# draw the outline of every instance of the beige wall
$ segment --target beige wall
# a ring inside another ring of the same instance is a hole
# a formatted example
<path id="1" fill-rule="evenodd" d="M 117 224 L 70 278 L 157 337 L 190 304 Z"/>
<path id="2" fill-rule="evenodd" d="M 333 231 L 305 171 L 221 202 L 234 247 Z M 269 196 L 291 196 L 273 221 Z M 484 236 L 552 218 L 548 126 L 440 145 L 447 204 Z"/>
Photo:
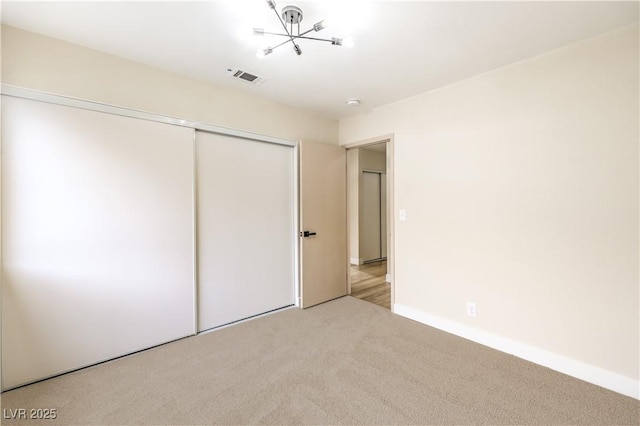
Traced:
<path id="1" fill-rule="evenodd" d="M 386 172 L 386 154 L 383 152 L 375 151 L 370 149 L 364 148 L 359 148 L 360 166 L 360 170 L 370 170 Z"/>
<path id="2" fill-rule="evenodd" d="M 395 303 L 427 316 L 513 342 L 587 366 L 633 381 L 639 379 L 639 118 L 638 25 L 633 25 L 348 119 L 340 121 L 340 143 L 345 144 L 391 133 L 395 134 L 395 207 L 407 211 L 407 222 L 396 222 Z M 478 318 L 466 317 L 465 302 L 477 302 Z"/>
<path id="3" fill-rule="evenodd" d="M 271 102 L 238 90 L 226 89 L 94 50 L 7 26 L 2 26 L 2 83 L 27 88 L 181 118 L 293 140 L 307 140 L 337 145 L 338 121 L 326 119 L 310 113 Z"/>

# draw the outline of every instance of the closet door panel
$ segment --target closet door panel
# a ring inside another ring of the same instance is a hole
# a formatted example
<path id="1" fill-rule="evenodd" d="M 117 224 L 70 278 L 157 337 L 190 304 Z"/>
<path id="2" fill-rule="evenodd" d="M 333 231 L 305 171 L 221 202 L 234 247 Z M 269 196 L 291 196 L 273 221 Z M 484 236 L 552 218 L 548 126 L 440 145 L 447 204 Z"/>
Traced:
<path id="1" fill-rule="evenodd" d="M 3 390 L 183 337 L 194 332 L 193 149 L 193 130 L 125 117 L 3 96 L 2 103 L 2 351 Z"/>
<path id="2" fill-rule="evenodd" d="M 363 171 L 363 173 L 362 192 L 363 190 L 361 217 L 360 240 L 361 238 L 360 255 L 364 262 L 381 258 L 381 212 L 380 173 Z"/>
<path id="3" fill-rule="evenodd" d="M 198 302 L 199 330 L 205 330 L 294 304 L 294 294 L 293 151 L 290 147 L 197 131 L 196 143 L 198 242 Z"/>

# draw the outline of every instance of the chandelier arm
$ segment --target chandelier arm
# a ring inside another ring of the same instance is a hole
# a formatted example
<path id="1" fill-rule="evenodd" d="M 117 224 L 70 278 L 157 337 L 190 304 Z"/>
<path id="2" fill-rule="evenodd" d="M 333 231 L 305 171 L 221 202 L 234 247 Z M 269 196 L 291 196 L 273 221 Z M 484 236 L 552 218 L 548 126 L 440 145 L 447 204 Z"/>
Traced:
<path id="1" fill-rule="evenodd" d="M 286 34 L 264 31 L 260 34 L 269 35 L 271 35 L 287 37 L 290 38 L 290 37 L 295 38 L 300 38 L 305 35 L 315 30 L 312 28 L 298 35 Z"/>
<path id="2" fill-rule="evenodd" d="M 314 37 L 310 37 L 299 35 L 301 36 L 291 36 L 295 39 L 305 39 L 319 41 L 324 41 L 333 43 L 335 41 L 331 39 L 316 38 Z"/>
<path id="3" fill-rule="evenodd" d="M 298 45 L 296 44 L 292 35 L 288 30 L 285 23 L 284 22 L 274 7 L 274 12 L 278 18 L 285 31 L 289 37 L 291 42 L 292 42 L 297 53 L 300 49 Z"/>
<path id="4" fill-rule="evenodd" d="M 277 48 L 290 42 L 291 42 L 293 41 L 289 39 L 271 48 L 273 50 L 275 50 Z"/>

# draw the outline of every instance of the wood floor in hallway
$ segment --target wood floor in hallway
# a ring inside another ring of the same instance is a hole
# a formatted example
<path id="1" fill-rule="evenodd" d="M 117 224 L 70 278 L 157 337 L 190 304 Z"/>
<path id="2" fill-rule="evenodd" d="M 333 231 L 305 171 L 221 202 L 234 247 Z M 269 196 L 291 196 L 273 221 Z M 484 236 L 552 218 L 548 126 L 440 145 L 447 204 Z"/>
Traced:
<path id="1" fill-rule="evenodd" d="M 351 283 L 351 296 L 370 302 L 390 310 L 390 284 L 386 282 L 387 264 L 386 260 L 384 261 L 374 262 L 361 265 L 350 265 Z"/>

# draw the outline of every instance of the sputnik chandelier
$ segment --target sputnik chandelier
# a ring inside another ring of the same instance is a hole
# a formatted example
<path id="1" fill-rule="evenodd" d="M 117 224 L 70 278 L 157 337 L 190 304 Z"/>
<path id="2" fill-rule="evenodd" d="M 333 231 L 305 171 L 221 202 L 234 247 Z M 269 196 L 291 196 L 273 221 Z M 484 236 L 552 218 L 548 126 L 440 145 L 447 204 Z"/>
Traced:
<path id="1" fill-rule="evenodd" d="M 278 33 L 268 32 L 261 28 L 254 28 L 253 33 L 258 36 L 271 35 L 285 37 L 288 39 L 275 46 L 258 50 L 257 55 L 260 59 L 272 53 L 273 50 L 288 43 L 292 43 L 293 48 L 297 55 L 301 55 L 302 51 L 299 45 L 296 41 L 302 39 L 328 42 L 336 46 L 343 46 L 343 38 L 334 38 L 326 39 L 307 36 L 312 31 L 318 32 L 327 27 L 325 21 L 323 20 L 315 24 L 308 30 L 300 33 L 300 23 L 303 19 L 303 13 L 301 9 L 295 6 L 285 6 L 282 10 L 281 16 L 276 9 L 276 3 L 272 0 L 267 0 L 267 4 L 275 13 L 284 29 L 285 33 Z M 297 25 L 296 32 L 293 31 Z"/>

